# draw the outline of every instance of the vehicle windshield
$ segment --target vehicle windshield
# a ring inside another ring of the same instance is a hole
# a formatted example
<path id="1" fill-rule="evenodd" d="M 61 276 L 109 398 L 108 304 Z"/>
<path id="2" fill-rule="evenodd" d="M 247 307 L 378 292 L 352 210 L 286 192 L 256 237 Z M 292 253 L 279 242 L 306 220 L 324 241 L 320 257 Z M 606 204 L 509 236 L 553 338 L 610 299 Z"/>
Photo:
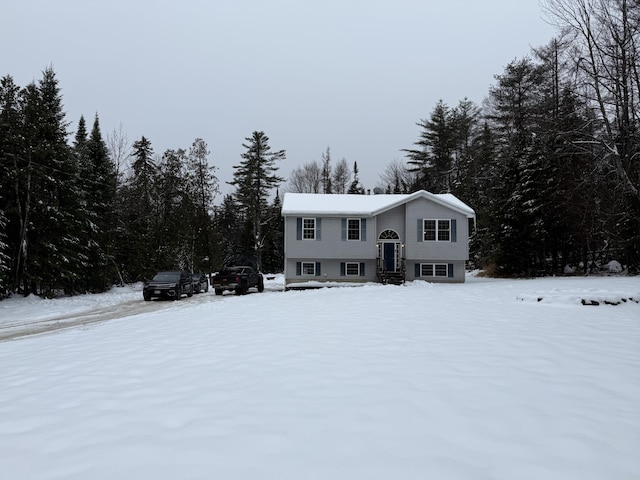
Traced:
<path id="1" fill-rule="evenodd" d="M 222 270 L 222 274 L 224 275 L 235 274 L 240 272 L 240 269 L 238 268 L 225 268 Z"/>
<path id="2" fill-rule="evenodd" d="M 201 277 L 201 275 L 199 274 L 193 274 L 192 277 L 193 280 L 196 281 L 200 281 Z"/>
<path id="3" fill-rule="evenodd" d="M 180 278 L 180 274 L 175 272 L 160 272 L 153 277 L 153 281 L 172 282 L 179 282 Z"/>

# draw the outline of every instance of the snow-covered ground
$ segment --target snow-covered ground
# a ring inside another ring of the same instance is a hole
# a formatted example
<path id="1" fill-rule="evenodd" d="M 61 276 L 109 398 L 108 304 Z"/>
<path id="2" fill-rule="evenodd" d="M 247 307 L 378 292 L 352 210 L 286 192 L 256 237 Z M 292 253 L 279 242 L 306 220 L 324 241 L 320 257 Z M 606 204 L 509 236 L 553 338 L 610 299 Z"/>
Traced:
<path id="1" fill-rule="evenodd" d="M 515 281 L 470 277 L 465 284 L 450 285 L 416 282 L 401 286 L 368 285 L 360 287 L 281 292 L 282 277 L 267 283 L 267 292 L 245 296 L 202 294 L 178 302 L 162 301 L 144 302 L 139 286 L 115 289 L 105 294 L 51 300 L 13 298 L 0 302 L 0 387 L 0 476 L 4 479 L 333 479 L 595 480 L 640 478 L 640 303 L 640 277 L 553 278 Z M 18 337 L 14 334 L 38 332 L 43 325 L 51 332 Z"/>

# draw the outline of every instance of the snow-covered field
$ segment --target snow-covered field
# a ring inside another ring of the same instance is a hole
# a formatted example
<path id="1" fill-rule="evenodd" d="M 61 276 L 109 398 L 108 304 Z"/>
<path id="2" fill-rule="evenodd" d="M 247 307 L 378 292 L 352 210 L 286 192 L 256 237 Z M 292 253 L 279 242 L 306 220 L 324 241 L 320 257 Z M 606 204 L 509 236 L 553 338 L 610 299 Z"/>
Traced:
<path id="1" fill-rule="evenodd" d="M 440 285 L 418 282 L 400 286 L 367 285 L 360 287 L 281 292 L 282 278 L 268 282 L 266 293 L 243 296 L 202 294 L 176 302 L 143 302 L 139 286 L 113 289 L 110 293 L 52 300 L 13 298 L 0 302 L 0 375 L 0 479 L 342 479 L 615 480 L 640 479 L 640 303 L 640 277 L 554 278 L 515 281 L 469 277 L 466 284 Z M 43 325 L 55 331 L 15 338 L 15 333 L 33 332 Z"/>

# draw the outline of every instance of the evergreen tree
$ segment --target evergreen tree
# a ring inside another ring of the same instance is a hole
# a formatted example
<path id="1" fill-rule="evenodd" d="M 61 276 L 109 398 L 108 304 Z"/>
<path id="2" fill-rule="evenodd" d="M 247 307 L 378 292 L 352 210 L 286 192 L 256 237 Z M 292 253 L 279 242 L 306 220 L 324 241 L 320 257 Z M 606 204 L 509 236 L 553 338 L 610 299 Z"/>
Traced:
<path id="1" fill-rule="evenodd" d="M 327 147 L 326 152 L 322 154 L 322 188 L 324 194 L 329 194 L 333 193 L 332 182 L 332 170 L 330 153 L 330 149 L 331 148 Z"/>
<path id="2" fill-rule="evenodd" d="M 14 82 L 12 76 L 5 76 L 0 81 L 0 299 L 12 293 L 16 287 L 15 280 L 19 269 L 15 263 L 18 251 L 22 251 L 19 242 L 20 234 L 22 230 L 20 223 L 24 218 L 19 209 L 20 205 L 18 197 L 19 188 L 22 183 L 20 172 L 17 165 L 22 163 L 22 158 L 24 151 L 24 145 L 22 131 L 22 119 L 20 101 L 20 88 Z"/>
<path id="3" fill-rule="evenodd" d="M 80 203 L 77 195 L 78 179 L 77 164 L 66 141 L 67 127 L 57 80 L 52 69 L 47 68 L 37 85 L 32 83 L 22 90 L 25 150 L 18 167 L 22 172 L 19 186 L 21 218 L 22 223 L 20 241 L 21 253 L 18 257 L 17 279 L 16 284 L 20 284 L 24 293 L 52 295 L 60 288 L 69 293 L 75 291 L 80 275 L 79 246 L 81 242 L 77 235 L 82 229 L 80 219 Z"/>
<path id="4" fill-rule="evenodd" d="M 156 268 L 156 260 L 159 254 L 156 235 L 157 203 L 156 184 L 158 177 L 158 169 L 153 159 L 153 150 L 151 142 L 144 136 L 132 145 L 132 171 L 130 176 L 125 182 L 122 188 L 122 202 L 120 206 L 122 210 L 118 216 L 122 222 L 119 226 L 118 232 L 119 236 L 118 241 L 117 263 L 126 281 L 136 281 L 153 275 Z"/>
<path id="5" fill-rule="evenodd" d="M 0 209 L 0 300 L 9 296 L 10 292 L 10 264 L 11 258 L 9 254 L 9 246 L 7 242 L 6 228 L 8 221 L 4 213 L 4 210 Z"/>
<path id="6" fill-rule="evenodd" d="M 182 149 L 175 150 L 169 149 L 164 153 L 159 168 L 159 175 L 157 183 L 157 204 L 156 217 L 158 224 L 155 232 L 158 256 L 156 260 L 157 268 L 166 269 L 178 268 L 191 269 L 192 236 L 191 232 L 194 208 L 194 204 L 188 193 L 187 186 L 186 161 L 187 153 Z"/>
<path id="7" fill-rule="evenodd" d="M 242 146 L 248 150 L 240 156 L 244 159 L 239 165 L 235 165 L 234 179 L 230 184 L 236 186 L 236 196 L 244 214 L 250 223 L 255 253 L 256 267 L 259 271 L 262 267 L 262 251 L 265 240 L 262 231 L 263 224 L 267 207 L 267 200 L 270 190 L 285 180 L 276 175 L 278 168 L 275 163 L 286 158 L 286 150 L 272 151 L 268 143 L 270 139 L 262 132 L 254 131 L 252 136 L 245 139 L 248 143 Z"/>
<path id="8" fill-rule="evenodd" d="M 535 142 L 537 127 L 540 117 L 537 110 L 540 75 L 538 68 L 528 59 L 513 62 L 507 66 L 504 75 L 497 76 L 498 84 L 490 90 L 491 109 L 489 117 L 502 135 L 503 144 L 498 155 L 498 166 L 497 173 L 501 181 L 493 191 L 495 211 L 490 213 L 497 223 L 493 229 L 494 261 L 507 274 L 531 274 L 539 259 L 539 248 L 545 233 L 541 231 L 540 212 L 541 197 L 536 191 L 539 168 L 530 163 L 540 158 Z"/>
<path id="9" fill-rule="evenodd" d="M 194 204 L 192 228 L 191 232 L 192 238 L 191 266 L 194 271 L 213 271 L 213 264 L 211 260 L 214 246 L 211 241 L 212 233 L 212 223 L 210 214 L 213 214 L 213 200 L 219 191 L 217 178 L 215 174 L 216 167 L 209 166 L 208 159 L 209 152 L 206 142 L 199 138 L 193 142 L 187 157 L 187 191 Z"/>
<path id="10" fill-rule="evenodd" d="M 451 191 L 453 170 L 452 159 L 456 139 L 453 129 L 452 111 L 441 99 L 434 109 L 428 121 L 424 119 L 416 124 L 421 128 L 420 138 L 415 144 L 418 148 L 403 150 L 407 155 L 411 171 L 417 173 L 418 183 L 414 186 L 414 190 L 424 189 L 434 193 L 447 193 Z"/>
<path id="11" fill-rule="evenodd" d="M 235 199 L 233 195 L 224 195 L 222 204 L 214 209 L 214 217 L 213 222 L 214 226 L 213 239 L 213 243 L 219 247 L 215 252 L 212 260 L 213 264 L 222 267 L 228 265 L 241 264 L 246 263 L 246 259 L 253 256 L 253 243 L 249 237 L 245 233 L 246 219 L 241 211 L 241 207 Z"/>
<path id="12" fill-rule="evenodd" d="M 353 173 L 353 179 L 347 193 L 352 194 L 364 194 L 365 192 L 364 188 L 360 184 L 358 173 L 358 169 L 357 162 L 354 162 Z"/>
<path id="13" fill-rule="evenodd" d="M 276 195 L 272 204 L 268 209 L 268 220 L 265 225 L 265 245 L 263 257 L 263 270 L 266 272 L 282 272 L 284 268 L 284 220 L 281 215 L 282 203 L 279 195 L 279 191 L 276 191 Z"/>
<path id="14" fill-rule="evenodd" d="M 85 190 L 88 194 L 86 212 L 89 217 L 90 235 L 88 243 L 89 247 L 88 276 L 87 280 L 89 291 L 94 292 L 100 292 L 110 287 L 118 276 L 114 259 L 116 218 L 116 174 L 115 167 L 109 155 L 107 147 L 102 137 L 100 128 L 98 115 L 96 115 L 94 121 L 90 137 L 86 144 L 87 157 L 89 169 L 84 177 L 85 185 Z"/>

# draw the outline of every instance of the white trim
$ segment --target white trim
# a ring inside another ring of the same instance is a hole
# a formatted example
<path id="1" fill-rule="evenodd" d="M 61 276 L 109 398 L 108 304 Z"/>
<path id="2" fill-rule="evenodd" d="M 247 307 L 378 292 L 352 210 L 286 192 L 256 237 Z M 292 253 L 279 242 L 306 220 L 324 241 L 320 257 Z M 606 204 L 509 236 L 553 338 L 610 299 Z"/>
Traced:
<path id="1" fill-rule="evenodd" d="M 345 276 L 360 276 L 360 262 L 345 262 Z M 355 265 L 357 269 L 357 273 L 349 273 L 348 271 L 349 269 L 349 265 Z"/>
<path id="2" fill-rule="evenodd" d="M 302 217 L 302 224 L 301 239 L 304 240 L 316 240 L 317 220 L 315 217 Z M 308 231 L 312 230 L 313 234 L 313 237 L 305 237 L 305 230 L 309 230 Z M 305 221 L 313 221 L 313 228 L 309 227 L 305 228 Z"/>
<path id="3" fill-rule="evenodd" d="M 422 232 L 422 236 L 423 242 L 451 242 L 452 234 L 451 219 L 433 218 L 422 218 L 422 225 L 423 229 Z M 426 221 L 431 221 L 435 222 L 435 239 L 426 239 L 425 236 L 426 231 L 425 224 Z M 441 240 L 439 239 L 441 228 L 440 230 L 439 222 L 447 222 L 448 226 L 448 229 L 442 229 L 443 232 L 446 231 L 448 232 L 448 240 Z"/>
<path id="4" fill-rule="evenodd" d="M 316 276 L 316 262 L 301 262 L 301 276 Z M 305 270 L 305 265 L 311 265 L 312 267 L 312 273 L 306 273 Z"/>
<path id="5" fill-rule="evenodd" d="M 438 277 L 436 278 L 448 277 L 448 263 L 441 264 L 443 263 L 420 263 L 420 277 Z M 431 266 L 432 273 L 431 275 L 425 274 L 423 271 L 424 267 L 428 267 L 426 266 Z M 438 269 L 437 267 L 441 267 L 440 269 L 444 268 L 444 275 L 437 275 Z"/>
<path id="6" fill-rule="evenodd" d="M 362 227 L 361 218 L 349 217 L 346 220 L 346 240 L 349 241 L 361 241 L 361 232 Z M 357 233 L 358 237 L 356 238 L 349 238 L 349 231 L 350 233 L 349 222 L 351 221 L 357 221 L 358 223 Z"/>

